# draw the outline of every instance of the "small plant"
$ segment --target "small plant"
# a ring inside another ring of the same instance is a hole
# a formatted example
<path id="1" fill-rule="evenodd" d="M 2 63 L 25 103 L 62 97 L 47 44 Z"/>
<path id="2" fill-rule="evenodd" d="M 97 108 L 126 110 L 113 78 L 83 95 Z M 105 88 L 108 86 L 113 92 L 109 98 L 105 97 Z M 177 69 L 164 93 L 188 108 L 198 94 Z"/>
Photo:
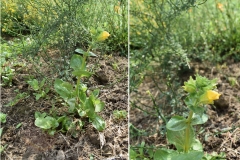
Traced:
<path id="1" fill-rule="evenodd" d="M 114 109 L 113 114 L 114 119 L 119 120 L 125 119 L 127 116 L 127 112 L 124 110 L 115 110 Z"/>
<path id="2" fill-rule="evenodd" d="M 46 96 L 50 89 L 51 88 L 47 86 L 46 88 L 44 85 L 46 81 L 45 77 L 39 84 L 38 80 L 35 79 L 27 81 L 27 82 L 34 90 L 35 92 L 36 90 L 36 93 L 32 93 L 36 96 L 36 100 L 39 100 L 41 98 L 47 97 Z"/>
<path id="3" fill-rule="evenodd" d="M 10 68 L 8 65 L 7 67 L 3 68 L 1 75 L 1 77 L 3 81 L 3 83 L 1 85 L 5 86 L 6 85 L 12 86 L 12 81 L 15 74 L 15 69 Z"/>
<path id="4" fill-rule="evenodd" d="M 206 104 L 213 104 L 215 99 L 219 99 L 220 94 L 214 90 L 217 84 L 216 79 L 212 80 L 208 80 L 207 78 L 197 75 L 196 76 L 196 80 L 193 80 L 191 76 L 189 81 L 185 82 L 183 87 L 186 92 L 188 92 L 187 96 L 185 99 L 185 103 L 189 110 L 189 114 L 187 118 L 177 115 L 172 117 L 168 122 L 166 126 L 167 130 L 167 139 L 169 143 L 174 145 L 177 150 L 164 149 L 160 149 L 155 152 L 154 159 L 191 159 L 200 160 L 204 158 L 209 160 L 210 155 L 204 156 L 203 148 L 201 142 L 196 138 L 196 134 L 194 128 L 195 125 L 203 124 L 208 120 L 208 116 L 204 113 L 206 108 L 205 107 Z M 214 154 L 212 157 L 216 157 Z"/>
<path id="5" fill-rule="evenodd" d="M 57 78 L 54 83 L 55 90 L 60 96 L 64 101 L 66 106 L 68 106 L 68 111 L 67 115 L 59 116 L 48 116 L 47 113 L 42 113 L 36 112 L 35 115 L 36 120 L 35 121 L 35 125 L 47 131 L 50 135 L 54 135 L 55 132 L 59 129 L 64 132 L 71 130 L 74 136 L 77 136 L 75 131 L 82 128 L 85 123 L 81 120 L 87 117 L 94 127 L 99 131 L 105 130 L 105 122 L 97 113 L 103 110 L 105 105 L 98 97 L 100 91 L 97 89 L 91 92 L 88 97 L 87 92 L 87 86 L 82 83 L 83 77 L 90 77 L 93 73 L 87 71 L 86 62 L 88 56 L 94 55 L 90 51 L 91 45 L 85 53 L 82 49 L 78 49 L 78 53 L 80 53 L 84 56 L 77 55 L 73 55 L 70 61 L 70 66 L 73 70 L 72 75 L 77 77 L 77 82 L 73 85 L 70 83 Z M 97 36 L 93 36 L 93 41 L 92 45 L 94 46 L 95 44 L 94 42 L 102 42 L 110 36 L 109 32 L 103 31 L 101 32 L 96 32 Z M 38 89 L 36 80 L 32 83 L 36 85 L 36 89 Z"/>

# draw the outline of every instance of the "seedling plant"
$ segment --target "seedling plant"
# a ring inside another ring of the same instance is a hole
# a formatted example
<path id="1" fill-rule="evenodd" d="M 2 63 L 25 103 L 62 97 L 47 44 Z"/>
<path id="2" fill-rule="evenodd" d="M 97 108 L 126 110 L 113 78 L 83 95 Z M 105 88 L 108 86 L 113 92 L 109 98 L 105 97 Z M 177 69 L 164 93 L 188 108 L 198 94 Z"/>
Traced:
<path id="1" fill-rule="evenodd" d="M 46 97 L 47 93 L 49 92 L 50 88 L 49 86 L 44 86 L 44 85 L 46 81 L 45 77 L 41 82 L 37 82 L 39 81 L 35 79 L 33 79 L 26 82 L 33 88 L 36 93 L 32 93 L 35 95 L 37 101 L 38 100 L 42 97 L 42 98 Z"/>

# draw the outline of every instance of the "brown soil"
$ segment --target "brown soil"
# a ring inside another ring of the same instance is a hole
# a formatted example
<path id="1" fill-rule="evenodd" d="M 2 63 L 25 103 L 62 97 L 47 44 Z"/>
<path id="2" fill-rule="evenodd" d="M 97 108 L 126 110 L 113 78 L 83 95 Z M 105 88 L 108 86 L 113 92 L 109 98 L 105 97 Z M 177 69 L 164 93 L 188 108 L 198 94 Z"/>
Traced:
<path id="1" fill-rule="evenodd" d="M 126 118 L 118 120 L 114 118 L 113 111 L 118 110 L 123 110 L 127 111 L 128 105 L 128 71 L 127 69 L 128 65 L 127 58 L 115 55 L 115 56 L 104 55 L 96 58 L 91 58 L 88 67 L 96 66 L 94 70 L 95 71 L 95 75 L 85 82 L 90 90 L 98 88 L 100 89 L 100 98 L 105 104 L 105 109 L 99 114 L 106 121 L 106 128 L 104 131 L 100 132 L 93 128 L 91 124 L 86 119 L 84 128 L 78 132 L 78 136 L 74 138 L 73 136 L 59 132 L 52 136 L 49 135 L 39 128 L 34 125 L 35 120 L 34 115 L 36 111 L 49 113 L 49 112 L 54 104 L 57 109 L 61 110 L 63 107 L 59 101 L 59 97 L 54 91 L 52 86 L 47 98 L 42 98 L 37 101 L 35 99 L 34 92 L 26 82 L 26 77 L 32 75 L 39 78 L 40 76 L 35 72 L 33 64 L 24 59 L 19 56 L 18 60 L 28 64 L 24 67 L 15 66 L 15 73 L 12 86 L 3 86 L 1 89 L 1 111 L 7 114 L 7 122 L 2 124 L 3 130 L 3 134 L 1 138 L 1 145 L 7 145 L 7 146 L 1 155 L 1 160 L 56 160 L 83 160 L 92 158 L 101 160 L 127 159 L 128 155 L 128 119 Z M 18 89 L 20 93 L 26 92 L 29 96 L 18 101 L 17 104 L 11 107 L 5 107 L 17 94 L 14 90 Z M 54 78 L 47 64 L 44 64 L 44 60 L 39 62 L 43 65 L 38 66 L 45 76 Z M 22 123 L 21 127 L 17 128 L 15 127 L 20 123 Z"/>
<path id="2" fill-rule="evenodd" d="M 187 75 L 182 75 L 181 79 L 188 80 L 190 75 L 194 75 L 197 71 L 201 75 L 207 77 L 211 79 L 218 78 L 218 91 L 222 94 L 219 100 L 215 101 L 215 104 L 207 107 L 207 113 L 209 116 L 208 122 L 204 124 L 205 131 L 199 135 L 198 139 L 203 143 L 204 151 L 208 153 L 218 152 L 216 153 L 225 152 L 228 160 L 236 160 L 240 159 L 240 63 L 235 63 L 230 61 L 226 64 L 216 66 L 212 64 L 208 63 L 200 63 L 195 62 L 191 64 L 193 72 Z M 152 114 L 147 114 L 136 108 L 131 105 L 130 112 L 130 122 L 138 129 L 145 132 L 143 136 L 130 135 L 131 139 L 130 144 L 135 145 L 140 144 L 143 140 L 147 145 L 152 146 L 172 148 L 173 146 L 167 144 L 166 137 L 160 134 L 162 123 L 161 119 L 159 119 L 155 116 L 151 116 L 155 111 L 152 107 L 152 102 L 148 95 L 147 95 L 146 91 L 150 90 L 153 96 L 157 98 L 159 91 L 154 82 L 149 79 L 147 76 L 144 81 L 140 86 L 138 92 L 131 94 L 130 100 L 136 103 L 141 109 L 145 110 Z M 169 112 L 167 109 L 163 111 L 166 117 Z M 235 84 L 230 80 L 235 78 Z M 156 103 L 164 103 L 162 100 Z M 164 85 L 159 84 L 163 87 L 164 90 Z M 161 80 L 156 82 L 161 82 Z M 168 116 L 170 117 L 173 115 Z"/>

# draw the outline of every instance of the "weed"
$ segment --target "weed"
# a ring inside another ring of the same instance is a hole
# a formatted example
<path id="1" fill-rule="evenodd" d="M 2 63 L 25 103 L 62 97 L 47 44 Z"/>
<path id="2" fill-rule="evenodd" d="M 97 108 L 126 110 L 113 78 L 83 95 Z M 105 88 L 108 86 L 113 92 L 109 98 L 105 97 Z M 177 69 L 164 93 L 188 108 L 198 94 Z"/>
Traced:
<path id="1" fill-rule="evenodd" d="M 4 106 L 8 107 L 11 106 L 11 107 L 15 105 L 22 100 L 30 96 L 25 92 L 20 93 L 18 89 L 14 91 L 17 93 L 16 97 L 12 98 L 14 99 L 12 100 L 7 104 Z"/>
<path id="2" fill-rule="evenodd" d="M 39 82 L 35 79 L 33 79 L 26 82 L 33 88 L 36 93 L 34 93 L 34 94 L 36 98 L 36 100 L 39 100 L 41 98 L 45 98 L 50 89 L 50 87 L 48 86 L 44 86 L 46 81 L 45 77 L 41 82 Z"/>
<path id="3" fill-rule="evenodd" d="M 113 114 L 114 119 L 119 120 L 125 119 L 127 116 L 127 112 L 124 110 L 115 110 L 114 109 Z"/>

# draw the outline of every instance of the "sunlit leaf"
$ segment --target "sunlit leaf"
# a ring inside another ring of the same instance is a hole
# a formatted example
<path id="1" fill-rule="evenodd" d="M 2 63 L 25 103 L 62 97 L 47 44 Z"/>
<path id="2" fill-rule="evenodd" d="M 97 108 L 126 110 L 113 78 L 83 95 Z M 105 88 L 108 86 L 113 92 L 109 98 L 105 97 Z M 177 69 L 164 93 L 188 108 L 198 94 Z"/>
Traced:
<path id="1" fill-rule="evenodd" d="M 78 70 L 81 69 L 83 61 L 83 58 L 79 55 L 74 54 L 71 59 L 70 62 L 70 67 L 74 69 L 74 70 Z"/>
<path id="2" fill-rule="evenodd" d="M 85 51 L 79 48 L 80 49 L 76 49 L 75 52 L 76 52 L 83 55 L 86 53 Z M 97 55 L 92 52 L 90 52 L 89 51 L 88 56 L 94 57 L 97 57 Z"/>
<path id="3" fill-rule="evenodd" d="M 95 128 L 99 131 L 103 131 L 105 128 L 105 121 L 99 116 L 97 115 L 93 118 L 91 118 L 91 122 L 92 122 L 94 128 Z"/>
<path id="4" fill-rule="evenodd" d="M 184 117 L 178 116 L 173 116 L 169 121 L 166 126 L 167 128 L 168 129 L 174 131 L 179 131 L 185 129 L 187 126 L 186 119 Z"/>

